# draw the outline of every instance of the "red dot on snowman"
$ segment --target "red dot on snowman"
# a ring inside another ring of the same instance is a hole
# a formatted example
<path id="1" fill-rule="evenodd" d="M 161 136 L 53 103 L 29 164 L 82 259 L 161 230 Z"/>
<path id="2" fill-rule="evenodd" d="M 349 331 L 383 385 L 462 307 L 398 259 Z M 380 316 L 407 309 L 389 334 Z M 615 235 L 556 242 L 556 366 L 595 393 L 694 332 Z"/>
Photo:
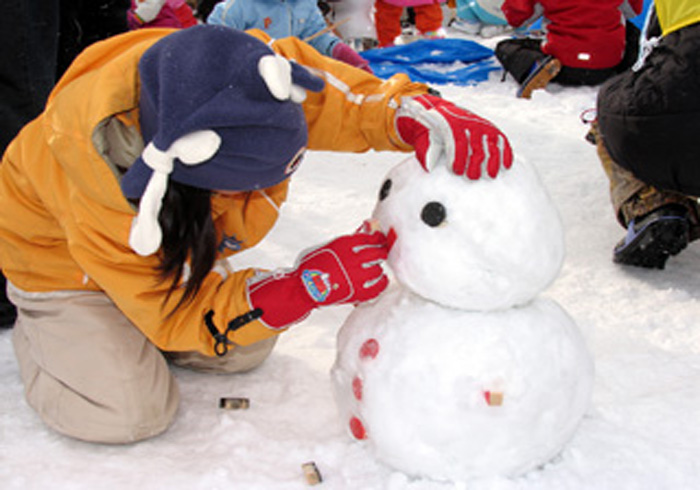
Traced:
<path id="1" fill-rule="evenodd" d="M 360 348 L 359 353 L 360 359 L 374 359 L 378 356 L 380 346 L 377 340 L 372 337 L 364 342 Z"/>
<path id="2" fill-rule="evenodd" d="M 363 423 L 356 417 L 351 417 L 349 424 L 350 430 L 352 434 L 356 439 L 361 440 L 367 439 L 367 433 Z"/>
<path id="3" fill-rule="evenodd" d="M 363 384 L 361 379 L 357 376 L 356 375 L 352 382 L 352 389 L 354 397 L 359 401 L 363 400 L 362 399 L 363 393 Z"/>

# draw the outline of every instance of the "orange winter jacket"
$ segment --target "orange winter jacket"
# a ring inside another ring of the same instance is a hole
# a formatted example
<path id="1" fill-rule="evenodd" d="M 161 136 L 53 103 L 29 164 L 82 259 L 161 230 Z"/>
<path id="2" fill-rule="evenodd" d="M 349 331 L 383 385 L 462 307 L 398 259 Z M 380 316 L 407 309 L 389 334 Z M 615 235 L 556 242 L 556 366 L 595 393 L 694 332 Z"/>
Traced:
<path id="1" fill-rule="evenodd" d="M 158 281 L 157 256 L 139 257 L 128 245 L 130 227 L 136 211 L 120 192 L 120 177 L 145 146 L 139 131 L 139 90 L 138 61 L 148 47 L 173 31 L 168 29 L 144 29 L 114 37 L 89 47 L 74 62 L 52 92 L 43 113 L 23 129 L 7 149 L 0 168 L 0 266 L 12 285 L 30 293 L 75 290 L 104 291 L 133 323 L 160 349 L 175 351 L 195 350 L 213 356 L 215 342 L 204 321 L 206 313 L 213 310 L 213 321 L 221 331 L 234 318 L 252 309 L 246 300 L 246 280 L 256 272 L 252 269 L 230 271 L 220 264 L 208 275 L 195 299 L 168 317 L 167 313 L 180 298 L 177 292 L 164 309 L 163 304 L 169 285 Z M 309 127 L 309 149 L 360 152 L 368 149 L 410 151 L 395 133 L 394 115 L 402 97 L 427 92 L 427 86 L 413 83 L 401 75 L 385 81 L 321 55 L 297 38 L 286 38 L 270 44 L 275 51 L 313 69 L 328 81 L 322 93 L 309 93 L 304 108 Z M 288 181 L 271 188 L 228 197 L 212 197 L 213 218 L 220 240 L 220 259 L 255 245 L 268 233 L 278 216 L 278 208 L 286 198 Z M 237 345 L 247 345 L 279 333 L 254 320 L 228 337 Z M 261 30 L 249 33 L 267 42 L 272 41 Z M 207 53 L 182 53 L 187 56 Z"/>

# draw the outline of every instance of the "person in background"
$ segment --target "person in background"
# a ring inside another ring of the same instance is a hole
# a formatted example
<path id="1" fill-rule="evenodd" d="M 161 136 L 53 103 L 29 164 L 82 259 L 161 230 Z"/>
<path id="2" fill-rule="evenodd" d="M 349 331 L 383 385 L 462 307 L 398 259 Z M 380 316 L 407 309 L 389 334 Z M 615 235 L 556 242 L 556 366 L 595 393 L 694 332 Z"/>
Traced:
<path id="1" fill-rule="evenodd" d="M 197 19 L 203 23 L 206 23 L 207 19 L 214 7 L 221 0 L 188 0 L 188 3 L 193 10 L 194 14 Z"/>
<path id="2" fill-rule="evenodd" d="M 131 8 L 128 13 L 129 29 L 136 29 L 146 27 L 156 27 L 185 28 L 195 26 L 197 22 L 191 7 L 183 0 L 131 0 Z"/>
<path id="3" fill-rule="evenodd" d="M 591 131 L 599 156 L 610 182 L 611 198 L 616 217 L 621 225 L 627 229 L 626 235 L 613 249 L 613 262 L 627 265 L 663 269 L 668 259 L 685 249 L 688 243 L 700 237 L 698 199 L 700 193 L 700 139 L 697 134 L 700 124 L 700 3 L 686 0 L 657 0 L 650 8 L 641 49 L 642 56 L 634 68 L 611 79 L 600 88 L 597 100 L 597 118 Z"/>
<path id="4" fill-rule="evenodd" d="M 393 46 L 402 32 L 401 19 L 405 8 L 413 8 L 413 20 L 420 36 L 425 39 L 445 38 L 443 26 L 443 13 L 441 5 L 445 0 L 376 0 L 374 17 L 378 43 L 379 48 Z"/>
<path id="5" fill-rule="evenodd" d="M 639 31 L 634 25 L 625 21 L 641 14 L 644 0 L 505 0 L 501 8 L 509 24 L 516 28 L 524 27 L 542 17 L 546 35 L 545 39 L 525 37 L 504 40 L 498 43 L 495 49 L 496 56 L 506 71 L 511 74 L 520 85 L 516 96 L 529 99 L 534 90 L 544 88 L 551 81 L 564 85 L 597 85 L 630 66 L 634 62 Z"/>
<path id="6" fill-rule="evenodd" d="M 329 29 L 315 0 L 226 0 L 217 4 L 207 18 L 207 24 L 222 25 L 242 30 L 259 29 L 276 39 L 293 36 L 307 42 L 322 54 L 366 71 L 371 72 L 368 62 Z"/>
<path id="7" fill-rule="evenodd" d="M 455 18 L 450 26 L 467 34 L 478 35 L 484 38 L 489 38 L 503 34 L 508 31 L 513 29 L 509 26 L 501 9 L 504 0 L 456 0 Z"/>
<path id="8" fill-rule="evenodd" d="M 258 366 L 270 353 L 277 337 L 318 308 L 371 301 L 388 285 L 381 265 L 390 246 L 385 235 L 366 226 L 302 253 L 293 267 L 269 271 L 250 265 L 234 271 L 226 258 L 257 245 L 273 227 L 289 190 L 289 181 L 307 149 L 333 151 L 413 151 L 426 172 L 441 164 L 467 179 L 495 178 L 512 164 L 512 152 L 507 139 L 492 123 L 435 95 L 403 74 L 385 80 L 323 56 L 294 36 L 274 41 L 261 30 L 245 32 L 221 26 L 199 25 L 184 30 L 139 29 L 90 46 L 77 58 L 50 94 L 45 110 L 11 142 L 0 166 L 0 265 L 7 275 L 9 297 L 19 310 L 12 339 L 28 403 L 48 426 L 73 438 L 104 443 L 128 443 L 161 434 L 173 422 L 179 402 L 178 386 L 165 358 L 183 367 L 218 373 L 244 372 Z"/>
<path id="9" fill-rule="evenodd" d="M 7 0 L 3 5 L 5 14 L 0 19 L 0 31 L 5 49 L 0 51 L 0 156 L 24 125 L 40 114 L 52 87 L 78 53 L 93 42 L 127 31 L 126 12 L 129 6 L 129 0 Z M 0 328 L 13 326 L 16 315 L 15 308 L 6 297 L 6 283 L 4 275 L 0 272 Z"/>

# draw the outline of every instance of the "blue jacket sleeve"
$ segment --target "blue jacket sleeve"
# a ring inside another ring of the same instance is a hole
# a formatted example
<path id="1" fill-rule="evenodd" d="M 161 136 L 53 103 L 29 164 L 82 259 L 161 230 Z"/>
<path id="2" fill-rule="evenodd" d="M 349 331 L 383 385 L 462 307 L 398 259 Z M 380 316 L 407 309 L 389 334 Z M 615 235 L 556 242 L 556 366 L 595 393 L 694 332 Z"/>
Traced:
<path id="1" fill-rule="evenodd" d="M 241 30 L 245 30 L 251 26 L 246 25 L 245 14 L 245 9 L 241 0 L 227 0 L 217 3 L 207 19 L 207 24 L 223 25 Z"/>
<path id="2" fill-rule="evenodd" d="M 315 1 L 309 3 L 309 7 L 306 18 L 305 27 L 298 37 L 303 40 L 326 28 L 327 25 Z M 335 45 L 341 41 L 335 34 L 328 32 L 313 39 L 308 43 L 325 56 L 332 57 L 332 52 Z"/>

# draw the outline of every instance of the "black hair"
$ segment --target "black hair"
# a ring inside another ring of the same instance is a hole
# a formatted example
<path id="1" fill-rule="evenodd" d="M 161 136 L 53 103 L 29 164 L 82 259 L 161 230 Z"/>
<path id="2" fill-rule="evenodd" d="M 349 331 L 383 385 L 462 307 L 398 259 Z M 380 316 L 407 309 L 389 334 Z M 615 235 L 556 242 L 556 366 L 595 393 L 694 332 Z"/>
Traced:
<path id="1" fill-rule="evenodd" d="M 192 300 L 199 291 L 204 280 L 213 267 L 216 259 L 216 234 L 211 211 L 211 191 L 197 188 L 170 180 L 159 216 L 159 223 L 163 233 L 162 247 L 158 269 L 162 281 L 172 281 L 164 304 L 168 302 L 172 294 L 177 290 L 185 269 L 185 265 L 189 259 L 190 269 L 183 294 L 170 313 L 174 313 L 178 308 Z"/>

